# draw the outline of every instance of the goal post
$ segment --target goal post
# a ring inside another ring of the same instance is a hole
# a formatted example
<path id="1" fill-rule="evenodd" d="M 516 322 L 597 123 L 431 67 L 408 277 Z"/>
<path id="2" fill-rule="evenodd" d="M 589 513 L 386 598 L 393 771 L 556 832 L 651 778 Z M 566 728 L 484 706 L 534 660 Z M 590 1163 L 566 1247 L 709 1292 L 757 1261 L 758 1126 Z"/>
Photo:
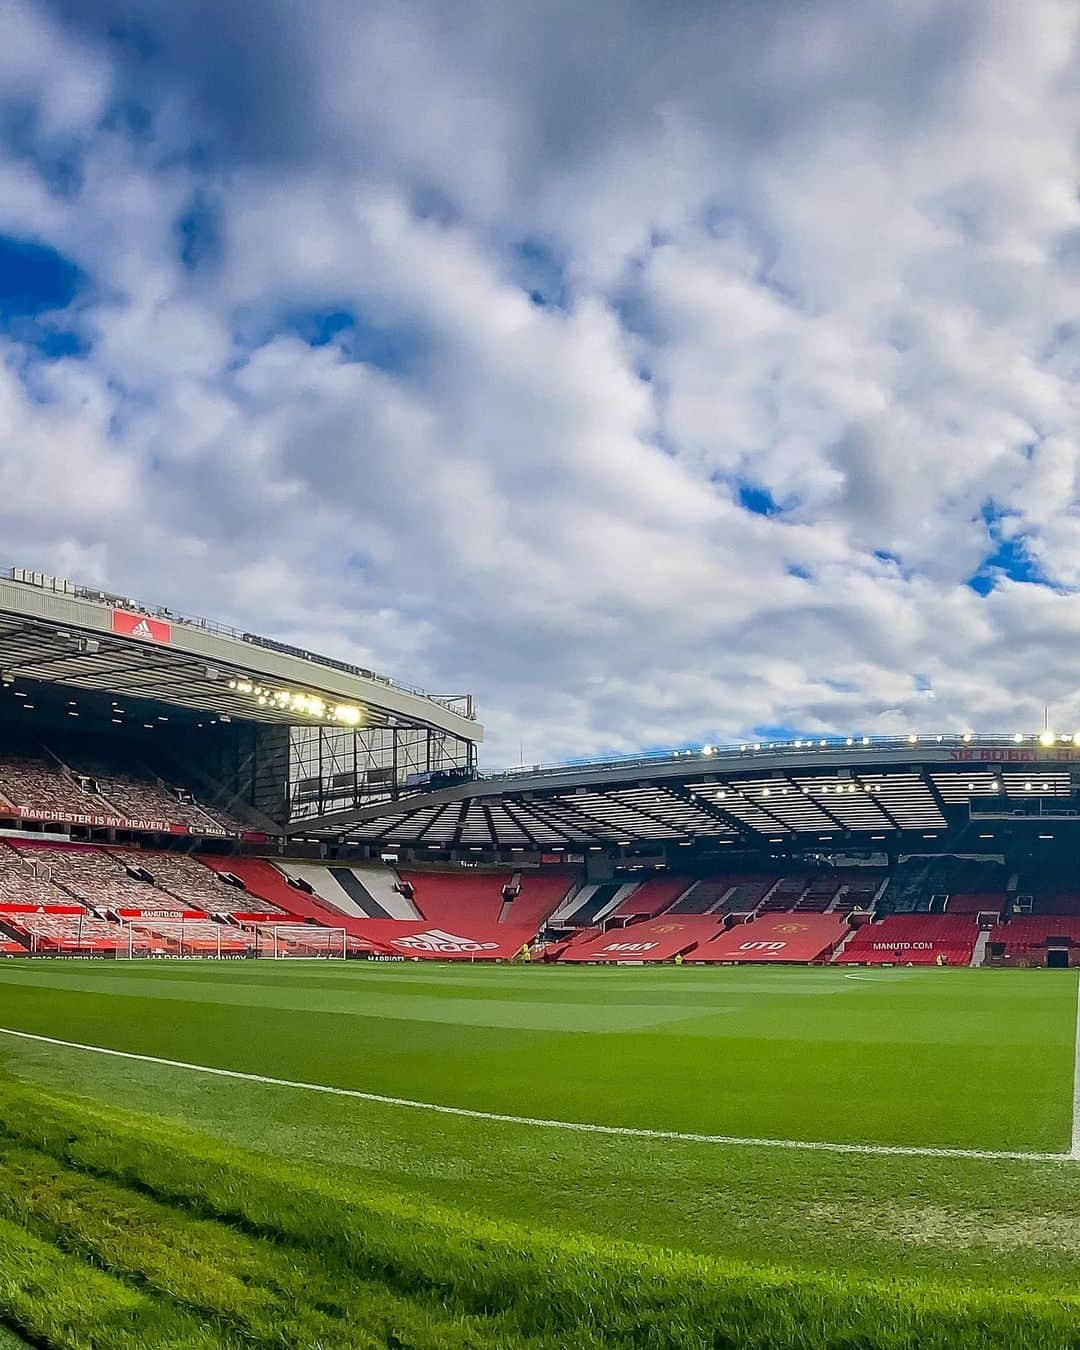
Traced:
<path id="1" fill-rule="evenodd" d="M 260 924 L 255 930 L 255 954 L 260 958 L 283 959 L 345 959 L 347 955 L 347 935 L 345 929 L 301 924 L 280 925 Z"/>

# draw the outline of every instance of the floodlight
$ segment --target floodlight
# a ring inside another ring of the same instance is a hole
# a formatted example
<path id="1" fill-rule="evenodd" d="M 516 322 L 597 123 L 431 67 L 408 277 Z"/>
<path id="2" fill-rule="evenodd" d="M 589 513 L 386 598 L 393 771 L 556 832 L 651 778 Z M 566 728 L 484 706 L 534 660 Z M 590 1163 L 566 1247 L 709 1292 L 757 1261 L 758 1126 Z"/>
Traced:
<path id="1" fill-rule="evenodd" d="M 1039 738 L 1039 743 L 1045 747 L 1052 746 L 1054 743 L 1055 737 L 1054 733 L 1047 729 L 1040 733 Z"/>
<path id="2" fill-rule="evenodd" d="M 964 732 L 961 738 L 964 743 L 969 743 L 972 739 L 972 732 Z"/>
<path id="3" fill-rule="evenodd" d="M 1023 739 L 1023 735 L 1020 733 L 1015 733 L 1013 737 L 1014 743 L 1022 743 Z"/>
<path id="4" fill-rule="evenodd" d="M 916 744 L 918 740 L 918 736 L 915 734 L 910 734 L 907 738 L 908 744 Z"/>

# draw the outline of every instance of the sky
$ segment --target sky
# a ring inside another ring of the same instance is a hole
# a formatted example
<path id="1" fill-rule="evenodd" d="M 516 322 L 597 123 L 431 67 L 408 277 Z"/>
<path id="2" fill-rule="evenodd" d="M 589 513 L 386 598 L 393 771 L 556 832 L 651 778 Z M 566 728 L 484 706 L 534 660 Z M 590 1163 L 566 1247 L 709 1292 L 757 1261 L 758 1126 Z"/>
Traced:
<path id="1" fill-rule="evenodd" d="M 1080 8 L 1071 0 L 797 0 L 628 0 L 588 6 L 566 0 L 184 0 L 0 0 L 0 564 L 32 567 L 306 646 L 441 693 L 473 692 L 487 732 L 482 767 L 737 740 L 758 735 L 1002 730 L 1080 727 Z"/>

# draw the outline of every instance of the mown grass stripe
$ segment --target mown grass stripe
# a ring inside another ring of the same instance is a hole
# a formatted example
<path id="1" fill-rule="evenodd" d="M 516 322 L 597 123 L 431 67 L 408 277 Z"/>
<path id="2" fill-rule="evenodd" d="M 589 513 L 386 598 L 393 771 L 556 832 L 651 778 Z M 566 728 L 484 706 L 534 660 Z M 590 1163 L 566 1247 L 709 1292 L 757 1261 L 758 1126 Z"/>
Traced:
<path id="1" fill-rule="evenodd" d="M 519 1346 L 675 1350 L 818 1350 L 838 1346 L 906 1350 L 1075 1350 L 1078 1304 L 1074 1297 L 959 1289 L 904 1275 L 862 1278 L 660 1251 L 480 1219 L 392 1195 L 380 1187 L 358 1187 L 344 1178 L 275 1163 L 121 1111 L 70 1104 L 14 1084 L 0 1084 L 0 1130 L 84 1177 L 105 1178 L 187 1217 L 209 1217 L 279 1249 L 282 1261 L 301 1251 L 336 1281 L 374 1280 L 405 1300 L 433 1297 L 444 1312 L 504 1320 L 488 1343 L 509 1350 Z M 378 1342 L 421 1350 L 450 1350 L 441 1328 L 414 1326 L 406 1336 Z M 331 1345 L 366 1346 L 369 1328 L 361 1324 Z M 121 1343 L 99 1338 L 82 1343 L 99 1350 Z M 76 1205 L 72 1221 L 81 1227 L 86 1221 Z M 108 1218 L 107 1212 L 89 1216 L 93 1226 Z M 205 1344 L 178 1336 L 173 1345 Z"/>
<path id="2" fill-rule="evenodd" d="M 32 1042 L 234 1080 L 346 1098 L 412 1110 L 518 1126 L 632 1138 L 730 1147 L 808 1151 L 869 1156 L 915 1157 L 1044 1163 L 1074 1163 L 1080 1160 L 1077 1144 L 1075 1108 L 1073 1142 L 1069 1152 L 1022 1151 L 784 1139 L 712 1134 L 548 1119 L 492 1112 L 205 1065 L 78 1042 L 0 1026 L 0 1034 Z"/>

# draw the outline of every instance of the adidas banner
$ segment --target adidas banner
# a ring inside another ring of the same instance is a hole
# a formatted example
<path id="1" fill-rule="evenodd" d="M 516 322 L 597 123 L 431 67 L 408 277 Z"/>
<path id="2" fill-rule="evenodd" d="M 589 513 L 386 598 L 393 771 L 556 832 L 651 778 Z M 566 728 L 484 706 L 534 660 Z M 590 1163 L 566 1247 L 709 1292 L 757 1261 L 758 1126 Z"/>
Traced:
<path id="1" fill-rule="evenodd" d="M 112 629 L 114 633 L 155 643 L 166 644 L 171 643 L 171 624 L 139 614 L 118 610 L 112 610 Z"/>

